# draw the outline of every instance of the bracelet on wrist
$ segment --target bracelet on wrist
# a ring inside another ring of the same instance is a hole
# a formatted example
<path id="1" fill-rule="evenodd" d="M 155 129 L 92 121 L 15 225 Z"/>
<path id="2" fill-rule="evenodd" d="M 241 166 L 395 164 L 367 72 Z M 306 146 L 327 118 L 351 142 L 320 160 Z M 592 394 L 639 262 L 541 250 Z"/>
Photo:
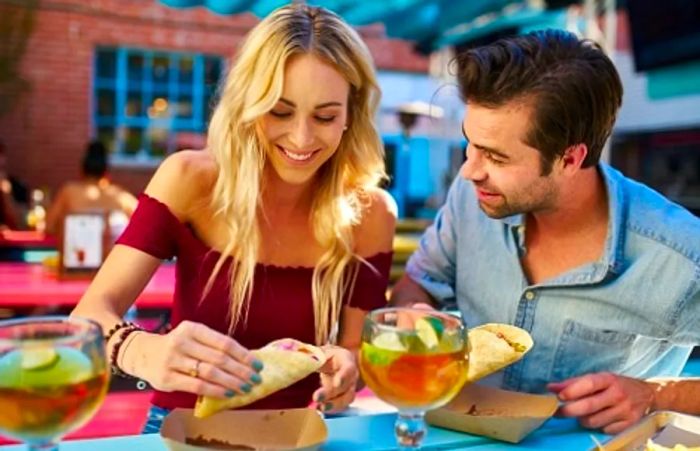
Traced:
<path id="1" fill-rule="evenodd" d="M 109 360 L 111 371 L 113 375 L 128 378 L 134 378 L 134 377 L 123 371 L 118 364 L 118 359 L 120 350 L 128 337 L 133 333 L 139 331 L 143 331 L 143 328 L 133 323 L 129 323 L 123 327 L 119 327 L 114 330 L 113 335 L 117 337 L 115 342 L 111 349 Z"/>

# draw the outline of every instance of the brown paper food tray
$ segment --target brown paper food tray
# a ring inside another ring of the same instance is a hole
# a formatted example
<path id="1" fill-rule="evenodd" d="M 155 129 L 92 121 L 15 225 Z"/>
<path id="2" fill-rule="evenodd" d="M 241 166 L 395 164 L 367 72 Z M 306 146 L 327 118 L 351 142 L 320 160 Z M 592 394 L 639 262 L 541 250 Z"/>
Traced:
<path id="1" fill-rule="evenodd" d="M 557 408 L 558 404 L 556 397 L 548 395 L 536 395 L 507 391 L 484 386 L 472 385 L 467 385 L 449 404 L 441 408 L 426 413 L 427 422 L 436 426 L 489 437 L 513 443 L 517 443 L 553 415 Z"/>
<path id="2" fill-rule="evenodd" d="M 657 444 L 671 448 L 677 444 L 682 444 L 688 447 L 700 446 L 700 418 L 668 411 L 652 413 L 635 425 L 627 429 L 599 446 L 592 447 L 590 451 L 644 451 L 647 440 L 651 439 Z"/>
<path id="3" fill-rule="evenodd" d="M 186 438 L 202 438 L 206 440 L 214 440 L 257 450 L 316 450 L 327 438 L 327 428 L 319 413 L 312 409 L 299 409 L 269 410 L 233 410 L 221 412 L 204 419 L 194 418 L 192 409 L 176 409 L 166 416 L 161 431 L 161 437 L 171 451 L 198 451 L 218 448 L 186 444 Z"/>

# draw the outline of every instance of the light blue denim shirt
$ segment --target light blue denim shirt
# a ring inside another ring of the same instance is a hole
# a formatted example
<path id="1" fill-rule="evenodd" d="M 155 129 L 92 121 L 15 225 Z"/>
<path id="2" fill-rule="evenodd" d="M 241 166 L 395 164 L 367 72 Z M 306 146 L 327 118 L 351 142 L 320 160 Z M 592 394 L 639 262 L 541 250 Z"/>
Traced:
<path id="1" fill-rule="evenodd" d="M 529 284 L 519 260 L 524 253 L 524 215 L 497 220 L 489 218 L 479 207 L 473 184 L 459 176 L 454 182 L 444 205 L 421 239 L 420 246 L 407 263 L 407 273 L 443 305 L 457 304 L 468 328 L 490 322 L 514 324 L 530 332 L 535 344 L 531 351 L 519 362 L 505 369 L 496 380 L 503 389 L 543 393 L 546 383 L 592 372 L 605 371 L 641 378 L 679 375 L 694 345 L 700 344 L 700 220 L 651 189 L 628 178 L 603 163 L 598 168 L 605 180 L 609 201 L 610 217 L 604 255 L 599 261 L 576 268 L 538 284 Z"/>

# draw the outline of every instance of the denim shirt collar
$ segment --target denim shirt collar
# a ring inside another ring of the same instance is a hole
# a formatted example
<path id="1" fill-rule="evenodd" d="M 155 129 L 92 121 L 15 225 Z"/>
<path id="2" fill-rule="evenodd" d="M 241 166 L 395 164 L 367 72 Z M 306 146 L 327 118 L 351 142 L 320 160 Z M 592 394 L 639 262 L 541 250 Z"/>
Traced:
<path id="1" fill-rule="evenodd" d="M 604 180 L 607 189 L 609 209 L 609 222 L 603 263 L 608 267 L 611 272 L 618 274 L 622 273 L 624 264 L 624 254 L 626 223 L 627 200 L 623 187 L 621 173 L 604 163 L 598 163 L 598 169 Z"/>
<path id="2" fill-rule="evenodd" d="M 605 163 L 599 163 L 596 168 L 603 179 L 608 197 L 609 221 L 604 254 L 599 261 L 581 268 L 572 273 L 563 275 L 551 282 L 560 283 L 597 283 L 622 272 L 624 263 L 624 258 L 625 206 L 627 201 L 621 182 L 622 175 Z M 505 228 L 509 228 L 513 236 L 517 237 L 519 247 L 524 245 L 525 217 L 524 213 L 500 219 Z"/>

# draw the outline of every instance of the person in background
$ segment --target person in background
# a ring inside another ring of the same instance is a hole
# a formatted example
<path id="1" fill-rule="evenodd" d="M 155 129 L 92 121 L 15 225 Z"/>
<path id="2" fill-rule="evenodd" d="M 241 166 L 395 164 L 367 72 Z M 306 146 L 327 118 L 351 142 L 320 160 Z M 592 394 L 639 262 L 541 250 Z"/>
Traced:
<path id="1" fill-rule="evenodd" d="M 68 182 L 60 188 L 49 207 L 46 216 L 46 231 L 50 234 L 61 237 L 66 215 L 73 213 L 90 212 L 102 212 L 107 213 L 111 221 L 117 221 L 118 216 L 128 218 L 135 210 L 138 200 L 130 193 L 118 185 L 111 182 L 108 177 L 108 153 L 104 145 L 98 141 L 92 141 L 87 145 L 82 162 L 82 176 L 80 180 Z"/>
<path id="2" fill-rule="evenodd" d="M 0 230 L 8 229 L 13 230 L 18 228 L 17 216 L 13 201 L 10 193 L 5 190 L 5 185 L 0 186 Z"/>
<path id="3" fill-rule="evenodd" d="M 0 141 L 0 230 L 5 229 L 16 229 L 20 228 L 20 222 L 13 194 L 13 184 L 11 179 L 7 172 L 7 156 L 4 142 Z"/>
<path id="4" fill-rule="evenodd" d="M 700 220 L 683 208 L 600 161 L 600 155 L 612 129 L 622 98 L 622 85 L 613 63 L 597 45 L 564 31 L 546 30 L 506 39 L 467 51 L 457 58 L 457 78 L 466 109 L 462 130 L 467 140 L 466 160 L 452 185 L 446 201 L 407 264 L 406 274 L 393 290 L 391 304 L 441 307 L 456 303 L 467 326 L 493 322 L 513 324 L 530 332 L 536 344 L 523 360 L 507 368 L 489 382 L 505 389 L 530 392 L 553 392 L 561 399 L 560 415 L 577 417 L 582 425 L 615 433 L 629 426 L 651 411 L 664 408 L 700 414 L 700 381 L 649 382 L 644 379 L 656 376 L 678 376 L 700 337 Z"/>
<path id="5" fill-rule="evenodd" d="M 149 183 L 129 224 L 72 315 L 93 318 L 110 333 L 107 344 L 114 368 L 147 381 L 155 390 L 145 432 L 157 432 L 164 415 L 174 407 L 193 407 L 198 394 L 224 398 L 247 392 L 260 381 L 261 363 L 248 351 L 285 336 L 322 346 L 329 358 L 319 372 L 246 408 L 302 408 L 312 402 L 327 413 L 342 410 L 353 400 L 358 376 L 356 356 L 366 311 L 385 305 L 395 219 L 395 205 L 378 184 L 385 177 L 382 144 L 373 122 L 380 95 L 370 53 L 358 34 L 335 14 L 321 8 L 295 4 L 280 8 L 258 24 L 247 37 L 226 78 L 208 130 L 207 149 L 200 151 L 183 150 L 165 159 Z M 177 265 L 171 331 L 160 336 L 122 322 L 122 318 L 163 260 L 175 256 Z"/>

